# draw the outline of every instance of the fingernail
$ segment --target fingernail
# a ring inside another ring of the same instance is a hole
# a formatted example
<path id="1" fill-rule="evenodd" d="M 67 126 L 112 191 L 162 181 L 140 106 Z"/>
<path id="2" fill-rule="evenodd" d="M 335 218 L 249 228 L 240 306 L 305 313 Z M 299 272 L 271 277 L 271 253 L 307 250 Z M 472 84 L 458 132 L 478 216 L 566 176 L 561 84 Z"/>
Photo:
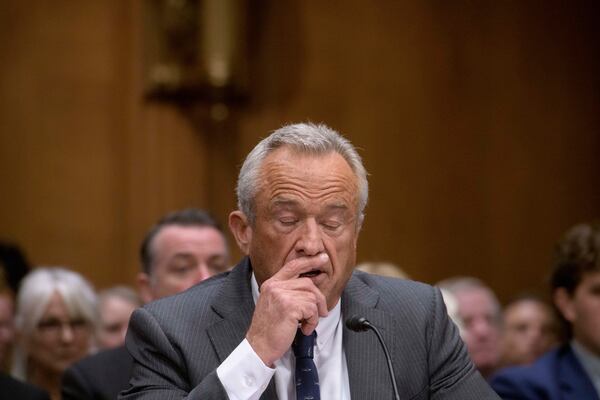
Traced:
<path id="1" fill-rule="evenodd" d="M 321 253 L 320 255 L 320 259 L 323 261 L 327 261 L 329 258 L 328 254 L 326 253 Z"/>

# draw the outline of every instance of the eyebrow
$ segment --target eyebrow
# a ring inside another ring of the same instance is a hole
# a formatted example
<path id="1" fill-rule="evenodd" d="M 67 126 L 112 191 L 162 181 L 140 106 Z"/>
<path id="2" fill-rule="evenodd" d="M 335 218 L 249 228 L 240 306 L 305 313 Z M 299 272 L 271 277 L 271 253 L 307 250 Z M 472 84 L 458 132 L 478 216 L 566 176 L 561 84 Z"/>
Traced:
<path id="1" fill-rule="evenodd" d="M 272 207 L 287 206 L 294 206 L 298 205 L 298 201 L 292 199 L 286 198 L 277 197 L 271 202 Z"/>
<path id="2" fill-rule="evenodd" d="M 170 259 L 170 260 L 183 259 L 187 260 L 192 259 L 194 259 L 194 255 L 192 253 L 184 252 L 177 252 L 179 253 L 175 253 Z"/>
<path id="3" fill-rule="evenodd" d="M 275 198 L 272 202 L 270 207 L 271 209 L 280 208 L 292 208 L 298 206 L 299 202 L 293 199 L 285 198 Z M 349 209 L 348 205 L 341 202 L 337 202 L 335 203 L 329 204 L 325 206 L 327 212 L 334 211 L 338 210 L 345 211 Z"/>
<path id="4" fill-rule="evenodd" d="M 349 208 L 346 204 L 342 203 L 336 203 L 332 204 L 326 205 L 326 209 L 329 210 L 342 210 L 344 211 L 349 209 Z"/>

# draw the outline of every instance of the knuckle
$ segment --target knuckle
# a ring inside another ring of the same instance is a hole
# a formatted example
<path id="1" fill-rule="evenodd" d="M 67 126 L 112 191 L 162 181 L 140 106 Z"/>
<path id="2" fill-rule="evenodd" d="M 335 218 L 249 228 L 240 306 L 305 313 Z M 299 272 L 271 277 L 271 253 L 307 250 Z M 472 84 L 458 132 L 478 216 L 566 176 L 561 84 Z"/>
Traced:
<path id="1" fill-rule="evenodd" d="M 273 281 L 271 280 L 267 280 L 262 284 L 261 289 L 260 287 L 262 293 L 270 293 L 273 291 L 274 287 L 275 286 Z"/>

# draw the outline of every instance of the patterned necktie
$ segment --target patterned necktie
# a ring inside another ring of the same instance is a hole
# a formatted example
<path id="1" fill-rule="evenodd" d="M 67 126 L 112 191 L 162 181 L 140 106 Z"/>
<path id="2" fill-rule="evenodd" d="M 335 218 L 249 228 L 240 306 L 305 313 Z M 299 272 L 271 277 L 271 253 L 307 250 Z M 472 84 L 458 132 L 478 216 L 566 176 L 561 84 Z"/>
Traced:
<path id="1" fill-rule="evenodd" d="M 320 392 L 318 374 L 313 358 L 313 349 L 316 336 L 316 330 L 309 336 L 304 336 L 299 328 L 292 345 L 293 351 L 296 357 L 295 379 L 297 400 L 320 400 Z"/>

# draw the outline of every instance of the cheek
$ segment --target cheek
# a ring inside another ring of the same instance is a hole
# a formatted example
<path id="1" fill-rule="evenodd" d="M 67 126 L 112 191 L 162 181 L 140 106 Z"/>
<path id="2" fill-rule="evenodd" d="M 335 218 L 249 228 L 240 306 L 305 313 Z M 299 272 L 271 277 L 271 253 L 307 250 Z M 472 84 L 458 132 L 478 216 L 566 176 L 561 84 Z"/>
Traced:
<path id="1" fill-rule="evenodd" d="M 293 233 L 259 232 L 255 232 L 255 240 L 251 241 L 250 254 L 255 260 L 260 260 L 261 264 L 269 267 L 271 274 L 274 273 L 272 265 L 282 265 L 286 262 L 291 260 L 294 256 L 294 244 L 296 239 Z"/>
<path id="2" fill-rule="evenodd" d="M 325 242 L 325 246 L 334 259 L 338 270 L 336 273 L 343 274 L 350 274 L 355 263 L 356 249 L 356 242 L 352 236 L 348 235 L 349 237 L 337 238 Z"/>
<path id="3" fill-rule="evenodd" d="M 51 350 L 51 349 L 56 347 L 58 340 L 34 334 L 31 338 L 27 344 L 27 350 L 31 355 L 37 352 L 44 353 Z"/>
<path id="4" fill-rule="evenodd" d="M 52 366 L 57 358 L 54 353 L 53 349 L 57 349 L 59 345 L 53 341 L 43 340 L 34 340 L 29 343 L 28 352 L 30 359 L 32 363 L 41 365 L 47 367 Z"/>
<path id="5" fill-rule="evenodd" d="M 594 327 L 595 331 L 597 329 L 600 333 L 600 302 L 597 301 L 591 304 L 588 304 L 583 313 L 581 313 L 582 317 L 581 319 L 588 325 Z"/>
<path id="6" fill-rule="evenodd" d="M 157 289 L 161 292 L 169 291 L 174 288 L 178 288 L 184 285 L 189 276 L 193 274 L 178 274 L 174 272 L 169 271 L 165 271 L 160 277 L 157 276 L 155 280 L 155 285 Z"/>
<path id="7" fill-rule="evenodd" d="M 88 333 L 83 334 L 83 333 L 74 340 L 74 342 L 79 349 L 80 349 L 82 353 L 80 354 L 84 355 L 86 354 L 92 343 L 91 341 L 92 335 L 91 331 L 86 332 Z"/>

